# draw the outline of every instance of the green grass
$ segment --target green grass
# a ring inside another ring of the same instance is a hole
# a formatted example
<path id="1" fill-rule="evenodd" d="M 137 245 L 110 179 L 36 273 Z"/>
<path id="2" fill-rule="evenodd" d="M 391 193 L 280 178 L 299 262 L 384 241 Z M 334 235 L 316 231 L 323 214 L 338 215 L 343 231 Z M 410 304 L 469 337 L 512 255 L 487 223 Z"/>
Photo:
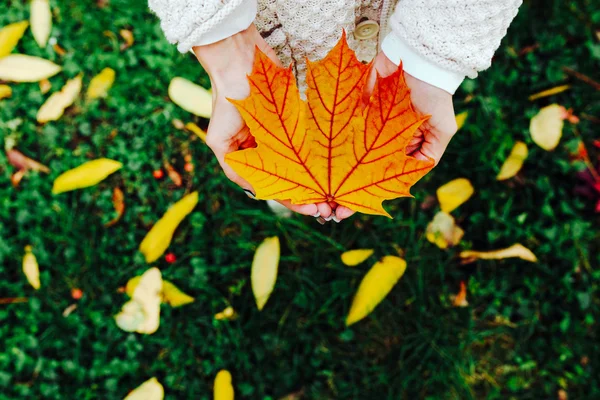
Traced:
<path id="1" fill-rule="evenodd" d="M 13 98 L 0 101 L 0 135 L 17 140 L 19 150 L 51 167 L 51 175 L 28 174 L 16 190 L 9 184 L 13 169 L 0 154 L 0 298 L 28 297 L 28 303 L 0 305 L 0 399 L 118 399 L 153 375 L 165 386 L 167 399 L 210 399 L 215 372 L 224 367 L 232 372 L 237 398 L 274 399 L 302 390 L 306 399 L 552 399 L 562 387 L 572 399 L 600 399 L 598 328 L 600 316 L 600 219 L 592 204 L 572 194 L 580 164 L 569 160 L 580 136 L 588 145 L 599 136 L 598 123 L 584 117 L 579 125 L 566 124 L 561 143 L 555 152 L 546 152 L 533 144 L 528 133 L 529 120 L 541 106 L 554 102 L 573 108 L 576 115 L 599 116 L 600 106 L 595 88 L 564 74 L 563 65 L 598 79 L 600 48 L 593 29 L 600 25 L 600 12 L 593 1 L 529 1 L 525 3 L 490 67 L 477 80 L 465 82 L 455 97 L 456 111 L 469 111 L 469 120 L 451 144 L 441 164 L 412 190 L 417 200 L 403 199 L 387 203 L 395 219 L 357 216 L 341 224 L 318 225 L 312 218 L 277 219 L 263 203 L 252 201 L 225 179 L 204 142 L 172 127 L 172 119 L 191 120 L 191 116 L 167 100 L 167 85 L 173 76 L 183 76 L 208 87 L 208 78 L 190 54 L 180 55 L 165 39 L 143 1 L 113 0 L 102 10 L 92 1 L 51 1 L 55 14 L 53 34 L 68 54 L 59 57 L 51 47 L 39 50 L 28 30 L 17 51 L 48 58 L 64 66 L 64 72 L 51 79 L 54 90 L 82 71 L 85 83 L 105 66 L 116 69 L 117 79 L 108 99 L 89 104 L 79 101 L 60 121 L 39 126 L 34 117 L 45 98 L 35 84 L 13 84 Z M 175 264 L 157 261 L 164 277 L 197 298 L 195 303 L 175 310 L 163 305 L 159 331 L 152 335 L 127 334 L 116 327 L 113 318 L 127 298 L 116 290 L 148 267 L 136 249 L 149 228 L 188 188 L 200 191 L 200 204 L 178 230 L 170 249 L 178 258 Z M 425 240 L 423 232 L 437 209 L 421 210 L 420 204 L 442 184 L 456 177 L 468 177 L 477 189 L 474 197 L 453 213 L 467 233 L 460 248 L 443 252 Z M 400 251 L 409 263 L 406 275 L 371 316 L 348 329 L 343 323 L 359 281 L 376 258 Z M 283 245 L 280 272 L 274 293 L 262 313 L 256 310 L 248 278 L 253 252 L 263 238 L 278 234 Z M 53 179 L 67 169 L 101 156 L 123 161 L 124 168 L 96 187 L 55 196 L 50 193 Z M 460 266 L 455 254 L 462 248 L 493 249 L 519 242 L 530 247 L 541 260 L 536 265 L 515 259 Z M 494 178 L 516 139 L 526 141 L 531 151 L 520 178 L 502 184 Z M 196 173 L 185 175 L 185 191 L 151 176 L 166 157 L 181 171 L 185 152 L 192 152 Z M 40 264 L 42 288 L 34 292 L 21 273 L 21 258 L 26 244 L 31 244 Z M 0 26 L 28 18 L 27 2 L 10 0 L 0 3 Z M 339 260 L 341 251 L 353 248 L 374 248 L 376 252 L 369 262 L 354 269 L 343 266 Z M 110 229 L 102 225 L 114 217 L 111 196 L 114 185 L 124 188 L 127 209 L 121 221 Z M 572 83 L 570 91 L 530 103 L 529 94 L 564 83 Z M 448 297 L 458 291 L 460 280 L 468 282 L 468 308 L 453 308 Z M 135 45 L 121 53 L 118 40 L 104 34 L 118 35 L 119 28 L 134 31 Z M 61 312 L 72 303 L 70 288 L 79 287 L 86 293 L 75 311 L 65 319 Z M 236 321 L 215 321 L 212 316 L 230 303 L 240 315 Z M 535 44 L 540 46 L 522 56 L 519 50 Z"/>

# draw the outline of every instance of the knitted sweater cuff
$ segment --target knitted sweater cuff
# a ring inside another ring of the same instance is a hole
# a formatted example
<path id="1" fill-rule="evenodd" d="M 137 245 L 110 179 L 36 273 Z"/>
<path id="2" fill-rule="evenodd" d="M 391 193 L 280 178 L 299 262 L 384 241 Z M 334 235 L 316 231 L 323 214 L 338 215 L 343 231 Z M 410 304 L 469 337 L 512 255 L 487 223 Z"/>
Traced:
<path id="1" fill-rule="evenodd" d="M 203 34 L 197 42 L 193 42 L 191 46 L 199 46 L 211 44 L 220 41 L 245 30 L 252 24 L 256 16 L 257 10 L 257 0 L 243 1 L 233 12 L 224 18 L 220 24 L 215 26 Z"/>
<path id="2" fill-rule="evenodd" d="M 446 91 L 453 95 L 464 79 L 465 75 L 452 71 L 443 68 L 426 59 L 406 43 L 397 35 L 392 31 L 384 39 L 381 47 L 383 52 L 394 64 L 399 65 L 401 60 L 404 71 L 414 77 Z"/>

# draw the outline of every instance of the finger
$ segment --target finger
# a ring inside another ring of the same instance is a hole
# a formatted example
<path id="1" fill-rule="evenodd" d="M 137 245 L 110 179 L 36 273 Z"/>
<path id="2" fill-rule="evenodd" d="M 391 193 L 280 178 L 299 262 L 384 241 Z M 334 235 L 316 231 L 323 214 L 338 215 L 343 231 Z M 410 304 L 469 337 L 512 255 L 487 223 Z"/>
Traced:
<path id="1" fill-rule="evenodd" d="M 420 129 L 423 134 L 419 133 L 409 144 L 406 149 L 406 153 L 418 159 L 423 160 L 433 159 L 437 165 L 454 135 L 454 131 L 452 130 L 444 132 L 431 128 L 431 125 L 427 122 L 425 122 Z"/>
<path id="2" fill-rule="evenodd" d="M 318 214 L 318 209 L 316 204 L 296 205 L 291 203 L 289 200 L 285 200 L 279 201 L 277 202 L 284 206 L 292 211 L 300 214 L 309 216 L 318 217 L 317 212 Z"/>
<path id="3" fill-rule="evenodd" d="M 325 219 L 330 217 L 332 213 L 332 209 L 330 205 L 327 203 L 317 203 L 317 206 L 319 215 Z"/>
<path id="4" fill-rule="evenodd" d="M 351 216 L 356 212 L 344 206 L 338 206 L 335 212 L 335 216 L 338 221 L 335 222 L 340 222 L 345 219 L 349 218 Z"/>

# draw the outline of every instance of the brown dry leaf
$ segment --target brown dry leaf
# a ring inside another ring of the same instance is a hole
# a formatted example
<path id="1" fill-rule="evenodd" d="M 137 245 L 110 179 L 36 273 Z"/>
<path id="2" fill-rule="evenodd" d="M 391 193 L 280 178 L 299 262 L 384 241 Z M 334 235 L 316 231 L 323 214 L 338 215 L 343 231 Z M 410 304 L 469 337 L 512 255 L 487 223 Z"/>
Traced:
<path id="1" fill-rule="evenodd" d="M 50 171 L 48 167 L 26 156 L 19 151 L 13 148 L 5 152 L 8 160 L 11 165 L 20 170 L 30 170 L 37 171 L 45 173 L 49 173 Z"/>
<path id="2" fill-rule="evenodd" d="M 124 195 L 123 191 L 119 188 L 115 187 L 113 191 L 112 201 L 115 210 L 118 214 L 112 220 L 105 224 L 105 227 L 110 227 L 116 224 L 121 218 L 124 213 L 125 209 Z"/>
<path id="3" fill-rule="evenodd" d="M 464 281 L 460 281 L 460 289 L 458 294 L 453 297 L 453 306 L 458 307 L 467 307 L 469 303 L 468 304 L 467 298 L 466 300 L 467 294 L 466 285 Z"/>
<path id="4" fill-rule="evenodd" d="M 531 262 L 536 262 L 538 261 L 533 252 L 521 244 L 517 243 L 507 248 L 490 251 L 464 251 L 459 254 L 463 264 L 473 262 L 479 259 L 486 260 L 512 258 L 519 258 Z"/>
<path id="5" fill-rule="evenodd" d="M 172 181 L 177 187 L 181 187 L 183 184 L 182 178 L 180 173 L 166 160 L 165 159 L 163 164 L 165 169 L 166 170 L 169 177 Z"/>
<path id="6" fill-rule="evenodd" d="M 436 192 L 438 200 L 442 211 L 449 213 L 454 210 L 469 199 L 474 194 L 474 189 L 470 181 L 465 178 L 458 178 L 447 183 L 438 188 Z"/>
<path id="7" fill-rule="evenodd" d="M 534 94 L 528 97 L 529 101 L 533 101 L 537 99 L 547 97 L 556 94 L 561 93 L 571 88 L 571 85 L 561 85 Z"/>
<path id="8" fill-rule="evenodd" d="M 12 96 L 12 89 L 10 86 L 6 85 L 0 85 L 0 100 L 6 98 L 8 98 Z"/>
<path id="9" fill-rule="evenodd" d="M 499 181 L 505 180 L 513 177 L 520 171 L 522 167 L 524 162 L 528 155 L 528 150 L 527 145 L 523 142 L 517 141 L 508 157 L 503 164 L 501 168 L 499 173 L 496 178 Z"/>
<path id="10" fill-rule="evenodd" d="M 25 175 L 26 171 L 27 170 L 18 170 L 12 175 L 11 176 L 11 183 L 15 188 L 18 187 L 21 181 Z"/>
<path id="11" fill-rule="evenodd" d="M 458 245 L 464 235 L 464 230 L 457 225 L 454 218 L 450 214 L 440 211 L 434 217 L 427 227 L 426 236 L 427 240 L 433 243 L 441 249 L 446 249 Z"/>
<path id="12" fill-rule="evenodd" d="M 77 303 L 76 305 L 75 303 L 68 306 L 64 309 L 62 314 L 65 318 L 67 317 L 74 312 L 77 308 Z"/>
<path id="13" fill-rule="evenodd" d="M 57 43 L 52 46 L 54 51 L 60 56 L 63 56 L 67 54 L 67 51 L 58 44 Z"/>
<path id="14" fill-rule="evenodd" d="M 58 120 L 64 113 L 65 109 L 71 106 L 80 93 L 82 86 L 82 76 L 81 74 L 76 77 L 68 81 L 63 87 L 60 92 L 53 93 L 46 101 L 38 111 L 36 118 L 39 123 L 44 123 Z"/>
<path id="15" fill-rule="evenodd" d="M 120 35 L 124 40 L 126 42 L 121 45 L 120 50 L 122 51 L 130 47 L 134 44 L 134 36 L 131 30 L 121 29 L 119 32 Z"/>
<path id="16" fill-rule="evenodd" d="M 44 79 L 39 82 L 39 86 L 41 94 L 45 94 L 51 90 L 52 86 L 51 82 L 48 79 Z"/>
<path id="17" fill-rule="evenodd" d="M 188 122 L 185 126 L 185 130 L 186 129 L 190 131 L 200 138 L 202 141 L 206 142 L 206 132 L 197 126 L 196 124 L 192 122 Z"/>

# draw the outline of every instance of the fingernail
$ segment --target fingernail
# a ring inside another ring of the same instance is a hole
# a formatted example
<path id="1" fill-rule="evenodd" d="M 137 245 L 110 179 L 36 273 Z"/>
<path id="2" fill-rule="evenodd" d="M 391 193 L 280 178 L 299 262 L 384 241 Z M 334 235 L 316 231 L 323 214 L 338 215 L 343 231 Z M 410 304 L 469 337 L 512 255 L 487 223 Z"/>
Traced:
<path id="1" fill-rule="evenodd" d="M 333 218 L 332 218 L 334 222 L 339 223 L 341 221 L 337 216 L 333 215 Z"/>
<path id="2" fill-rule="evenodd" d="M 247 196 L 252 199 L 256 199 L 256 195 L 251 191 L 247 189 L 243 189 Z"/>
<path id="3" fill-rule="evenodd" d="M 323 219 L 328 222 L 332 220 L 334 216 L 333 214 L 325 218 Z"/>
<path id="4" fill-rule="evenodd" d="M 316 218 L 320 217 L 320 213 L 318 210 L 317 213 L 312 216 L 315 218 Z"/>
<path id="5" fill-rule="evenodd" d="M 320 217 L 316 217 L 316 220 L 319 224 L 324 225 L 326 222 L 324 218 L 319 216 Z"/>

